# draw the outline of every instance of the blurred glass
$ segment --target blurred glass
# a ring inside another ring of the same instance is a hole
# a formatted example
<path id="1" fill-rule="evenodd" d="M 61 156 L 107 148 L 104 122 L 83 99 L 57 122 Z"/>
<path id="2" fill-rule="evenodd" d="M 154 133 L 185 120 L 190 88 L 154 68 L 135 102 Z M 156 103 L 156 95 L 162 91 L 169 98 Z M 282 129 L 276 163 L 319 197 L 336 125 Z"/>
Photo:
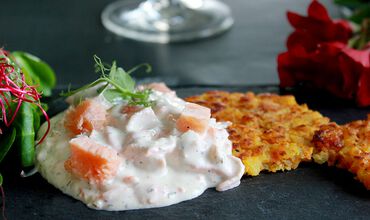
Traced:
<path id="1" fill-rule="evenodd" d="M 229 29 L 233 23 L 233 19 L 229 7 L 220 1 L 214 0 L 149 0 L 145 1 L 135 0 L 122 0 L 111 3 L 103 10 L 102 17 L 102 23 L 106 28 L 117 35 L 136 40 L 142 41 L 162 43 L 186 41 L 209 37 L 223 32 Z"/>

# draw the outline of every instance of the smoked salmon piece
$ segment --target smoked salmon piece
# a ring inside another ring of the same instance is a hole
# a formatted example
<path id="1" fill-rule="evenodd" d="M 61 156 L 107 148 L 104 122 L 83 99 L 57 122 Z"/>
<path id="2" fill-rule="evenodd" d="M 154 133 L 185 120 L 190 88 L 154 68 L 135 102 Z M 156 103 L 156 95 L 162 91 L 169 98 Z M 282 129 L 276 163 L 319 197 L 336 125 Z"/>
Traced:
<path id="1" fill-rule="evenodd" d="M 185 132 L 189 130 L 192 130 L 198 133 L 203 133 L 206 129 L 208 126 L 209 121 L 211 116 L 211 112 L 209 108 L 201 106 L 197 104 L 189 103 L 187 103 L 184 110 L 180 116 L 177 120 L 176 125 L 178 130 L 182 132 Z"/>
<path id="2" fill-rule="evenodd" d="M 75 107 L 67 111 L 64 126 L 74 134 L 77 135 L 82 133 L 86 133 L 90 132 L 95 129 L 96 130 L 100 129 L 103 127 L 106 120 L 106 108 L 101 104 L 96 101 L 87 99 L 85 100 Z"/>
<path id="3" fill-rule="evenodd" d="M 64 166 L 67 171 L 76 176 L 90 181 L 99 183 L 114 176 L 117 172 L 121 160 L 116 150 L 103 146 L 86 136 L 81 136 L 73 139 L 69 142 L 71 150 L 71 154 L 69 159 L 65 161 Z"/>

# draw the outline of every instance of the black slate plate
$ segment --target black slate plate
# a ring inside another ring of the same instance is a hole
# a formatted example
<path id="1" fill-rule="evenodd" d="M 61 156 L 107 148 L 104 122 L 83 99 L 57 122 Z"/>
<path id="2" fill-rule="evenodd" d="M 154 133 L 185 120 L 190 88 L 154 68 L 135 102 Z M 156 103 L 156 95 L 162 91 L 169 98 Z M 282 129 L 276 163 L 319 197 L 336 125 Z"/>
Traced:
<path id="1" fill-rule="evenodd" d="M 198 198 L 175 205 L 163 208 L 129 211 L 116 212 L 98 211 L 87 208 L 84 204 L 65 195 L 49 184 L 37 174 L 28 178 L 22 178 L 10 173 L 5 174 L 4 188 L 6 193 L 6 216 L 10 219 L 144 219 L 277 219 L 369 219 L 370 213 L 370 192 L 365 189 L 362 184 L 353 179 L 352 175 L 346 171 L 334 168 L 309 163 L 301 164 L 299 168 L 291 172 L 263 173 L 256 177 L 244 177 L 240 186 L 234 189 L 220 193 L 211 188 Z M 360 109 L 350 102 L 344 102 L 319 93 L 307 95 L 301 91 L 293 91 L 299 103 L 306 103 L 313 109 L 318 110 L 326 116 L 339 123 L 344 123 L 352 120 L 365 118 L 370 109 Z M 281 91 L 275 86 L 235 87 L 214 87 L 199 86 L 195 87 L 180 87 L 176 88 L 178 95 L 184 97 L 215 89 L 234 91 L 253 91 L 258 93 L 262 92 L 287 93 L 287 91 Z M 66 105 L 59 99 L 50 99 L 50 114 L 54 114 L 64 109 Z"/>

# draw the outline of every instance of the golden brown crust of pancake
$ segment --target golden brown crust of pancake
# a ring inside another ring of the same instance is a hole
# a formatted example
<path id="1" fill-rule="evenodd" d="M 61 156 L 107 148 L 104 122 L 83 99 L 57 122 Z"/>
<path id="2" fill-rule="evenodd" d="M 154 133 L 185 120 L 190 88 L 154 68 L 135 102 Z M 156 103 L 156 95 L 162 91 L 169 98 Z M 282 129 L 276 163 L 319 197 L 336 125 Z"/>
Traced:
<path id="1" fill-rule="evenodd" d="M 312 136 L 319 127 L 328 123 L 330 119 L 323 117 L 320 113 L 311 110 L 305 105 L 299 105 L 293 96 L 281 96 L 274 94 L 260 94 L 256 95 L 250 92 L 246 93 L 232 93 L 221 91 L 211 91 L 198 96 L 193 96 L 186 99 L 187 101 L 196 103 L 210 108 L 212 112 L 212 116 L 219 121 L 229 121 L 233 123 L 228 129 L 233 146 L 233 154 L 241 159 L 245 165 L 247 174 L 254 176 L 265 170 L 273 172 L 280 170 L 288 170 L 295 169 L 301 161 L 310 161 L 313 150 Z"/>
<path id="2" fill-rule="evenodd" d="M 346 169 L 355 174 L 357 179 L 363 183 L 368 190 L 370 189 L 370 115 L 368 115 L 368 120 L 359 120 L 340 126 L 334 123 L 322 126 L 318 131 L 316 131 L 312 141 L 315 146 L 313 157 L 316 163 L 323 163 L 327 162 L 329 166 L 336 166 L 340 168 Z"/>

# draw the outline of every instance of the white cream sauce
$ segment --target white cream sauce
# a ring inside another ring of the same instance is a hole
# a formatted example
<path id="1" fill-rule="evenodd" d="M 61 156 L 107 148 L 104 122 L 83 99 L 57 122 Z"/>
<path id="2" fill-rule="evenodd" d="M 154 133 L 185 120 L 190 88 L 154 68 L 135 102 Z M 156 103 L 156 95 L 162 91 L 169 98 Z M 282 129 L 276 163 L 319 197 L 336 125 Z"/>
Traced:
<path id="1" fill-rule="evenodd" d="M 76 137 L 67 132 L 64 126 L 65 111 L 51 119 L 51 131 L 46 139 L 37 149 L 36 163 L 38 170 L 45 179 L 65 193 L 83 202 L 93 209 L 116 210 L 124 210 L 166 206 L 197 197 L 208 188 L 215 187 L 219 191 L 227 190 L 239 185 L 244 171 L 244 167 L 240 160 L 232 155 L 231 143 L 228 139 L 226 128 L 228 124 L 216 122 L 215 119 L 210 119 L 206 132 L 200 134 L 193 131 L 181 132 L 176 128 L 176 120 L 184 109 L 186 102 L 178 98 L 172 93 L 164 93 L 157 91 L 152 91 L 151 98 L 156 104 L 152 107 L 139 109 L 131 114 L 123 114 L 122 109 L 126 104 L 122 102 L 108 107 L 108 122 L 104 128 L 98 131 L 94 130 L 89 134 L 83 134 L 100 144 L 116 150 L 121 160 L 117 174 L 112 178 L 100 184 L 95 184 L 77 177 L 65 170 L 64 164 L 71 154 L 69 141 Z M 38 134 L 44 134 L 45 124 Z M 92 99 L 103 99 L 99 96 Z"/>

